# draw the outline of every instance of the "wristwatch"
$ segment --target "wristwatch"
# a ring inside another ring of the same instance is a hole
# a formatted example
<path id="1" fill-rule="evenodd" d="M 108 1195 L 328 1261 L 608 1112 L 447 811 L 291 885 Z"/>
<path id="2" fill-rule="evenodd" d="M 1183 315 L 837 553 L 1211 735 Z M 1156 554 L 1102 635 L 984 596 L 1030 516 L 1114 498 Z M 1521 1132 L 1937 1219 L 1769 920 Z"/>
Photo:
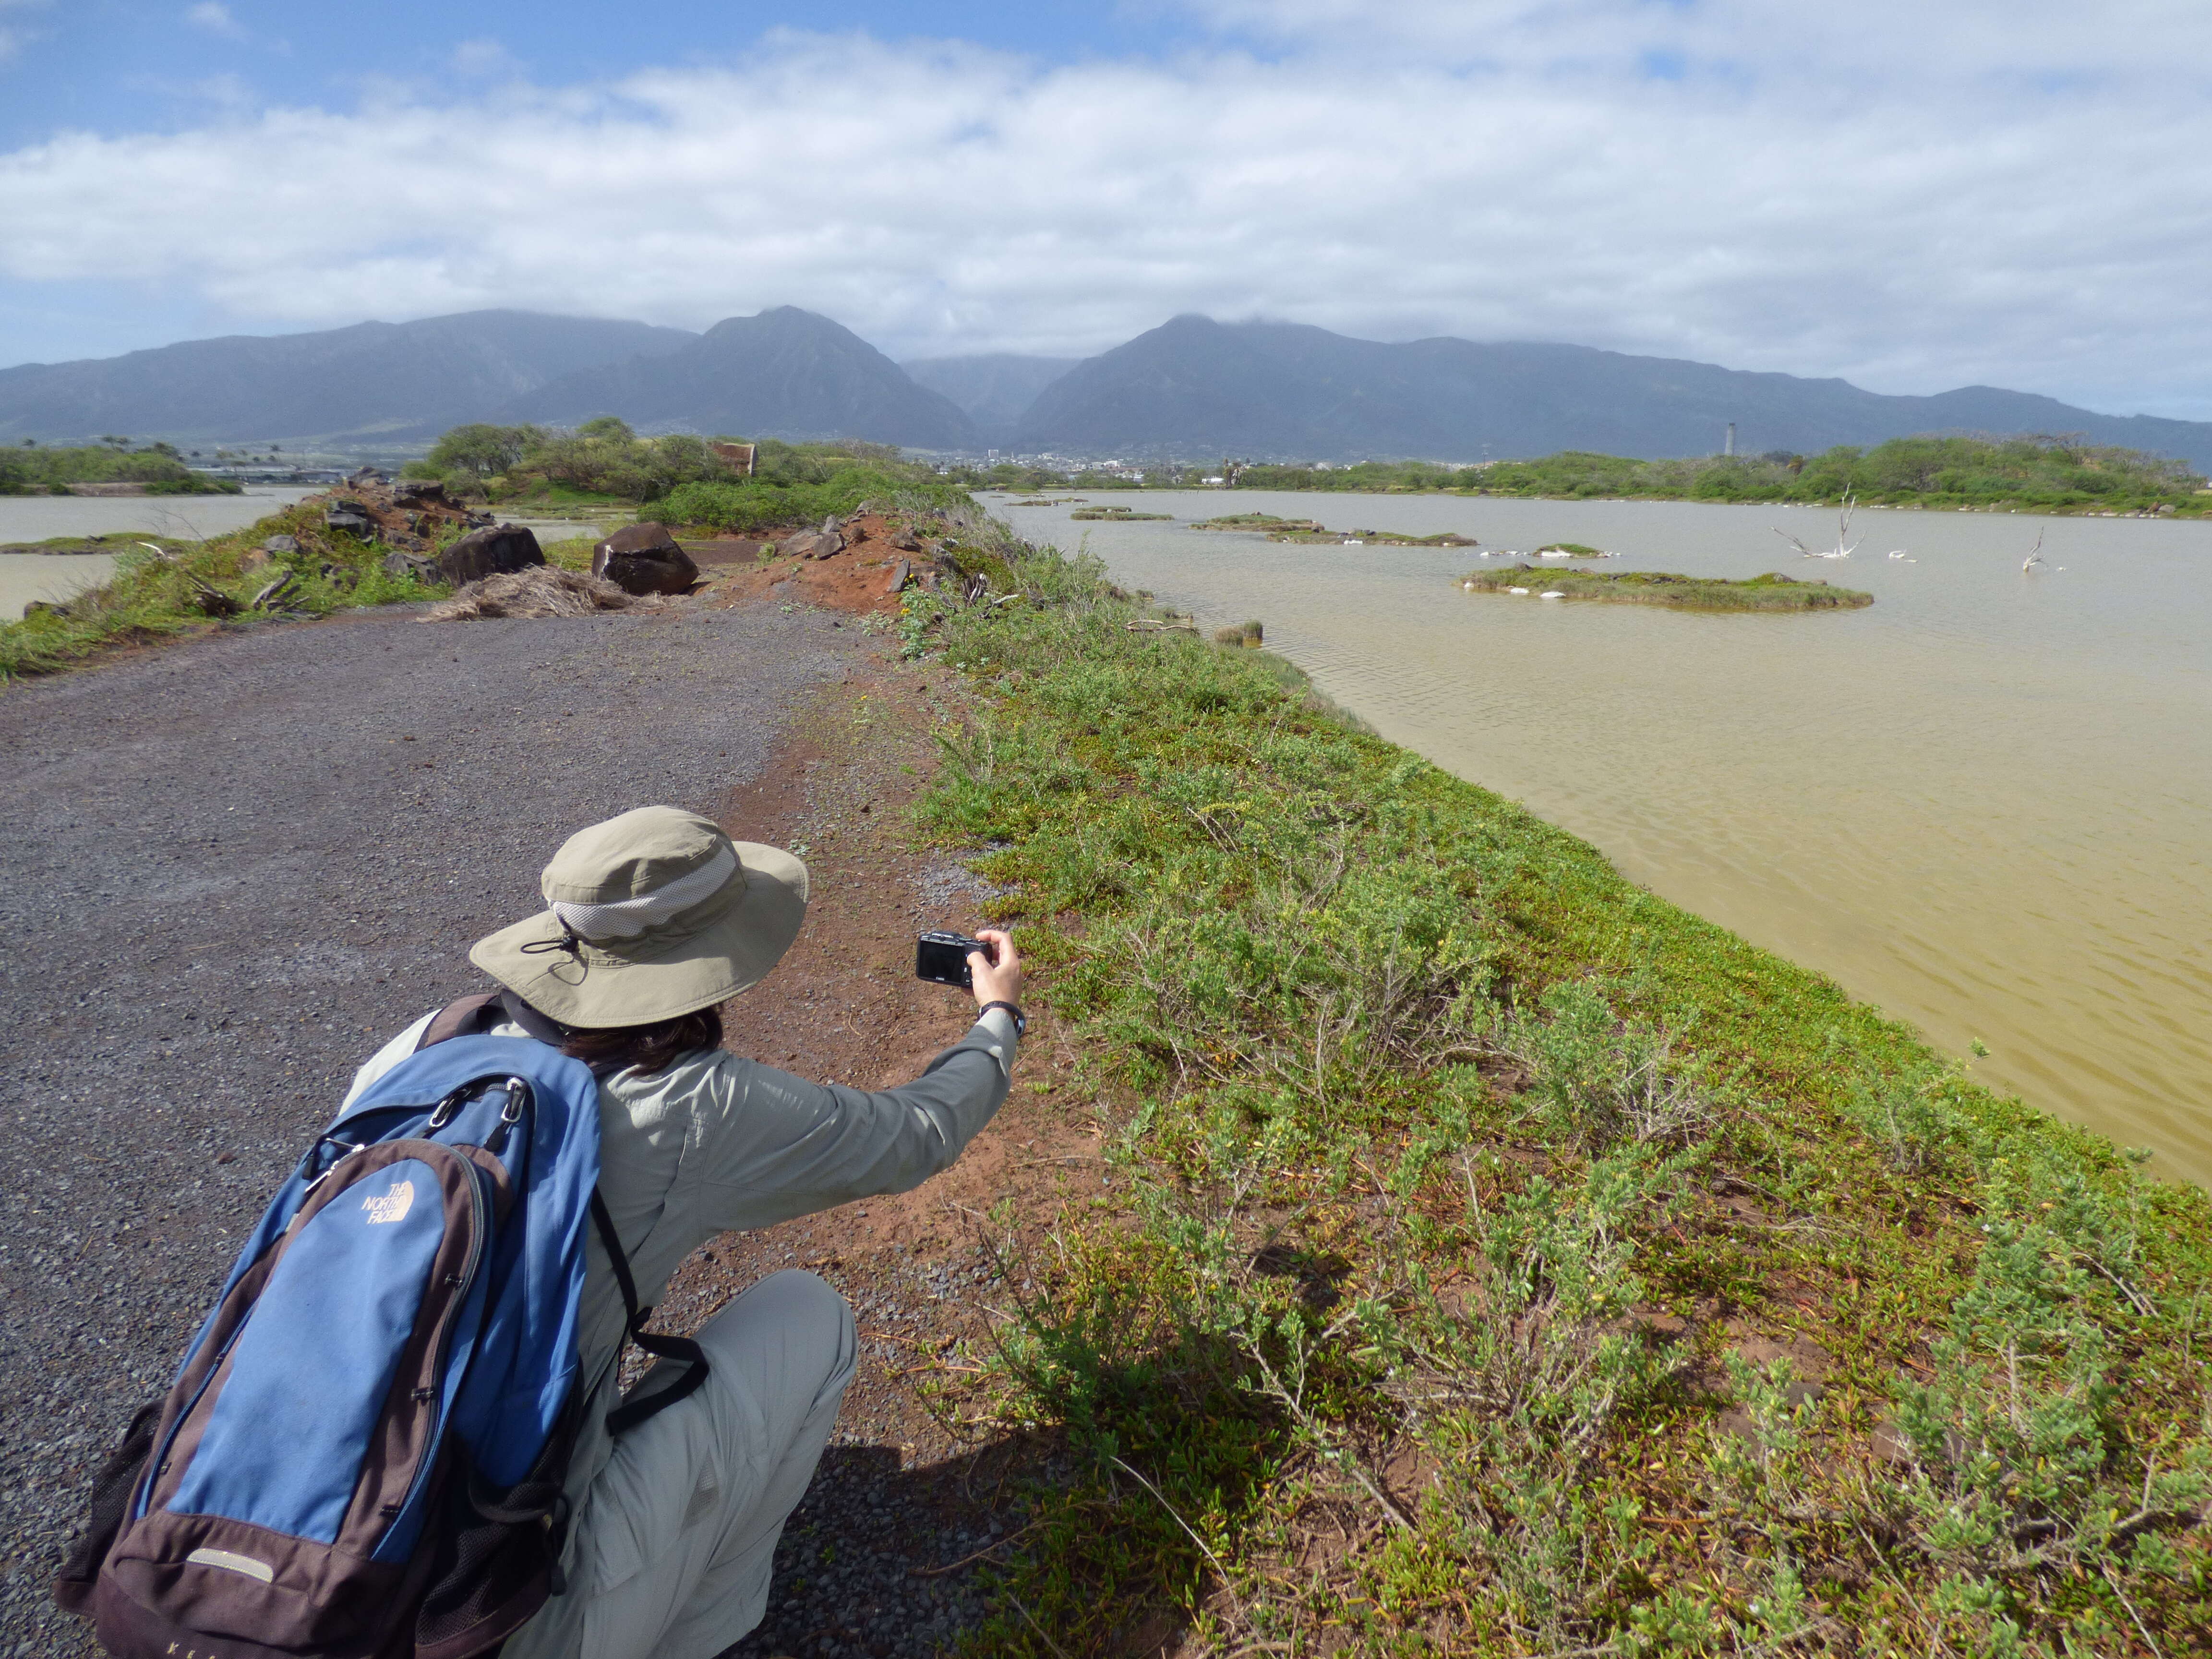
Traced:
<path id="1" fill-rule="evenodd" d="M 994 1000 L 985 1004 L 979 1011 L 979 1017 L 994 1009 L 1003 1009 L 1008 1012 L 1013 1023 L 1018 1039 L 1024 1035 L 1026 1029 L 1026 1017 L 1018 1005 L 1004 1000 Z"/>

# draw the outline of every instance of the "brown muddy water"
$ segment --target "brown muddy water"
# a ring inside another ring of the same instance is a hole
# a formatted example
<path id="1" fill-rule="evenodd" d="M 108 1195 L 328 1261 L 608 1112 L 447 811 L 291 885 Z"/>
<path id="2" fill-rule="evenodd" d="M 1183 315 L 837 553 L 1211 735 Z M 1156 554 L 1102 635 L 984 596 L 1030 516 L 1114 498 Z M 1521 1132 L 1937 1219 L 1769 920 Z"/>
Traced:
<path id="1" fill-rule="evenodd" d="M 1022 508 L 981 498 L 1027 538 L 1101 554 L 1115 577 L 1215 624 L 1261 617 L 1269 642 L 1386 736 L 1592 842 L 1632 878 L 1911 1021 L 1991 1085 L 2156 1154 L 2154 1171 L 2212 1184 L 2212 524 L 1863 510 L 1850 560 L 1803 560 L 1770 526 L 1832 546 L 1837 515 L 1813 509 L 1597 501 L 1553 502 L 1240 492 L 1121 492 L 1096 498 L 1176 516 L 1168 524 L 1070 523 L 1069 507 Z M 1798 615 L 1710 615 L 1462 592 L 1450 579 L 1485 562 L 1477 551 L 1291 545 L 1188 528 L 1189 520 L 1245 510 L 1319 519 L 1328 526 L 1474 535 L 1492 552 L 1575 540 L 1622 555 L 1591 568 L 1813 575 L 1875 594 L 1871 609 Z M 2045 569 L 2021 572 L 2039 529 Z"/>

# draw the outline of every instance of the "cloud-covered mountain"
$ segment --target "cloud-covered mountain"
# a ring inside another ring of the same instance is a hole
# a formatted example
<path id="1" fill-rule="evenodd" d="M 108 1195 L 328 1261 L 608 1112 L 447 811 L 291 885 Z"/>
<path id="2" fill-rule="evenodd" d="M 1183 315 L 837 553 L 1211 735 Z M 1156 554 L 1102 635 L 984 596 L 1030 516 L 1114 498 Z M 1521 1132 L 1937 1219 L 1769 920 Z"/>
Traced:
<path id="1" fill-rule="evenodd" d="M 1049 386 L 1084 360 L 1006 354 L 988 354 L 908 361 L 901 365 L 916 382 L 950 398 L 967 413 L 989 442 L 1010 437 L 1020 416 Z"/>
<path id="2" fill-rule="evenodd" d="M 526 392 L 585 368 L 680 349 L 699 337 L 687 331 L 630 322 L 489 309 L 395 325 L 371 322 L 331 331 L 274 337 L 231 337 L 183 343 L 112 358 L 0 368 L 0 439 L 64 441 L 111 433 L 190 443 L 419 435 L 482 416 Z"/>
<path id="3" fill-rule="evenodd" d="M 581 372 L 538 388 L 507 406 L 501 417 L 570 426 L 599 415 L 613 414 L 646 432 L 682 430 L 796 439 L 855 438 L 931 449 L 973 449 L 979 441 L 974 423 L 954 402 L 917 384 L 891 360 L 836 322 L 796 307 L 784 307 L 724 320 L 677 352 Z"/>
<path id="4" fill-rule="evenodd" d="M 1807 453 L 1924 432 L 2068 433 L 2183 458 L 2212 469 L 2212 423 L 2100 415 L 2033 394 L 1974 386 L 1929 397 L 1885 397 L 1838 379 L 1815 380 L 1559 344 L 1480 343 L 1445 337 L 1393 344 L 1354 339 L 1312 326 L 1267 323 L 1229 324 L 1185 315 L 1076 367 L 1052 382 L 1017 423 L 1015 443 L 1024 451 L 1346 460 L 1372 457 L 1467 460 L 1582 449 L 1648 458 L 1715 453 L 1733 421 L 1741 453 L 1779 448 Z"/>

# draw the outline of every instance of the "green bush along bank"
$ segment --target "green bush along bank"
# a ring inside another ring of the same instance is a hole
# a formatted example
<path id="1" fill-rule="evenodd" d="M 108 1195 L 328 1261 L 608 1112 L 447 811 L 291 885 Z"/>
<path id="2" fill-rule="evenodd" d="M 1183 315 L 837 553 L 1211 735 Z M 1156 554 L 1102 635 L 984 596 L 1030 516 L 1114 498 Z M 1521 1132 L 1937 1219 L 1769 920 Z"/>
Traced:
<path id="1" fill-rule="evenodd" d="M 913 498 L 926 505 L 945 505 L 966 497 L 927 467 L 902 460 L 894 447 L 858 442 L 793 444 L 771 440 L 756 441 L 753 471 L 746 475 L 710 441 L 685 434 L 642 439 L 618 418 L 601 416 L 569 433 L 531 426 L 468 425 L 447 432 L 422 461 L 404 468 L 405 476 L 442 479 L 464 497 L 485 499 L 506 509 L 606 504 L 637 507 L 645 519 L 708 529 L 745 532 L 788 526 L 848 511 L 868 499 Z"/>
<path id="2" fill-rule="evenodd" d="M 2114 511 L 2201 514 L 2212 506 L 2206 479 L 2188 464 L 2124 448 L 2051 437 L 1987 438 L 1922 436 L 1892 440 L 1870 447 L 1841 446 L 1812 457 L 1779 451 L 1756 456 L 1645 460 L 1583 452 L 1456 467 L 1424 462 L 1374 462 L 1337 467 L 1252 465 L 1235 471 L 1237 488 L 1286 490 L 1436 492 L 1560 499 L 1614 498 L 1818 504 L 1838 502 L 1847 489 L 1866 503 L 1930 507 L 2008 508 L 2050 513 Z"/>
<path id="3" fill-rule="evenodd" d="M 173 446 L 161 442 L 134 451 L 119 441 L 99 447 L 44 447 L 29 442 L 0 448 L 0 496 L 62 492 L 71 483 L 137 483 L 149 495 L 242 493 L 242 487 L 233 480 L 211 478 L 190 470 Z"/>
<path id="4" fill-rule="evenodd" d="M 1335 717 L 1271 653 L 1126 626 L 1142 612 L 1090 562 L 1000 538 L 987 602 L 913 594 L 902 628 L 909 653 L 942 651 L 986 690 L 981 715 L 942 734 L 945 763 L 922 810 L 933 834 L 979 848 L 1097 1100 L 1115 1173 L 1111 1193 L 1037 1231 L 1002 1207 L 994 1329 L 945 1407 L 981 1429 L 1033 1435 L 1060 1460 L 1000 1578 L 1002 1613 L 971 1650 L 1066 1658 L 1155 1649 L 1180 1625 L 1197 1651 L 1231 1654 L 2188 1654 L 2212 1647 L 2206 1373 L 2212 1211 L 2202 1192 L 2148 1181 L 2133 1154 L 2004 1098 L 1839 988 L 1628 884 L 1589 846 Z"/>

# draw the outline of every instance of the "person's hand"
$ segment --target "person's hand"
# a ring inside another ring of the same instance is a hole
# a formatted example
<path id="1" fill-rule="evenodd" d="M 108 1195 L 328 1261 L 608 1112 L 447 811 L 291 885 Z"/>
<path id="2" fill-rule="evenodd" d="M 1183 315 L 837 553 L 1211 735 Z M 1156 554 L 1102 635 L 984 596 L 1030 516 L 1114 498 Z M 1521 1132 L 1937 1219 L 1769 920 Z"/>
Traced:
<path id="1" fill-rule="evenodd" d="M 977 937 L 993 946 L 995 962 L 981 951 L 969 953 L 967 959 L 970 971 L 973 994 L 979 1006 L 1000 1000 L 1019 1006 L 1023 979 L 1023 966 L 1009 933 L 1000 930 L 979 930 Z"/>

